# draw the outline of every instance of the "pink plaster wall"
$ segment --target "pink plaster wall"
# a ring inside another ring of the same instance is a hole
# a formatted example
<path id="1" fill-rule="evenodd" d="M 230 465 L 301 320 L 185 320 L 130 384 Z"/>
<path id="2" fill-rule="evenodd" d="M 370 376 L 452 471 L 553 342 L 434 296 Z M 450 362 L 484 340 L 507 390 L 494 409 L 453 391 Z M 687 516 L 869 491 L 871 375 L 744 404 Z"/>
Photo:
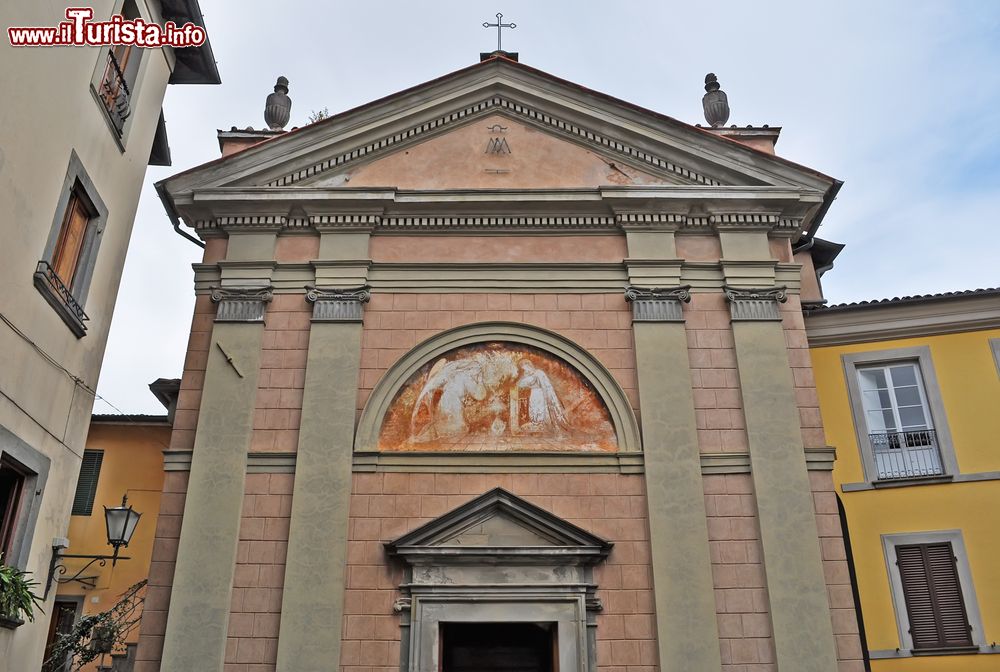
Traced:
<path id="1" fill-rule="evenodd" d="M 654 672 L 657 659 L 646 502 L 643 478 L 638 475 L 600 474 L 478 474 L 368 473 L 354 475 L 348 548 L 347 582 L 341 672 L 398 672 L 400 641 L 399 616 L 391 609 L 403 577 L 402 565 L 386 560 L 383 544 L 495 487 L 501 487 L 616 544 L 607 561 L 595 568 L 595 581 L 605 609 L 597 616 L 598 667 L 609 672 L 627 669 L 637 672 Z"/>
<path id="2" fill-rule="evenodd" d="M 566 235 L 526 236 L 522 235 L 484 236 L 455 236 L 437 235 L 429 236 L 389 235 L 372 237 L 370 245 L 371 258 L 377 262 L 440 262 L 445 263 L 468 262 L 605 262 L 620 263 L 627 255 L 625 237 L 618 235 Z"/>

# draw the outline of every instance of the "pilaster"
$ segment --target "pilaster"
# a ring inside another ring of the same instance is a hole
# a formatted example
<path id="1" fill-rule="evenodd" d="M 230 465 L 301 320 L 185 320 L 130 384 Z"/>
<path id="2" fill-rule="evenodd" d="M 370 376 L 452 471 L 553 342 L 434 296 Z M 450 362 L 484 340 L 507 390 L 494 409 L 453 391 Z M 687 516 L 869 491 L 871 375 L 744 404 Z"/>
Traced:
<path id="1" fill-rule="evenodd" d="M 752 475 L 756 499 L 775 645 L 777 669 L 807 672 L 834 672 L 837 668 L 837 658 L 805 452 L 802 441 L 799 416 L 778 303 L 786 301 L 784 287 L 738 288 L 727 286 L 725 290 L 730 303 L 738 369 L 745 414 Z"/>
<path id="2" fill-rule="evenodd" d="M 356 399 L 360 360 L 363 304 L 369 300 L 368 287 L 341 289 L 329 287 L 311 287 L 305 297 L 313 306 L 292 505 L 276 667 L 278 672 L 326 672 L 339 669 L 344 601 Z"/>
<path id="3" fill-rule="evenodd" d="M 251 443 L 253 412 L 256 396 L 265 305 L 270 299 L 269 287 L 228 288 L 212 292 L 218 311 L 209 349 L 185 506 L 187 513 L 182 522 L 162 656 L 161 672 L 223 671 L 233 579 L 243 500 L 247 453 Z"/>
<path id="4" fill-rule="evenodd" d="M 371 265 L 369 247 L 371 231 L 382 221 L 381 215 L 375 214 L 310 215 L 309 222 L 320 234 L 319 260 L 313 262 L 317 285 L 347 287 L 367 284 L 369 270 Z"/>
<path id="5" fill-rule="evenodd" d="M 676 251 L 675 232 L 685 222 L 685 217 L 679 214 L 639 212 L 624 212 L 615 214 L 616 224 L 625 232 L 628 252 L 628 257 L 625 261 L 630 284 L 644 286 L 675 286 L 680 284 L 682 260 L 677 257 Z"/>
<path id="6" fill-rule="evenodd" d="M 660 670 L 719 670 L 721 663 L 700 459 L 682 302 L 691 300 L 687 287 L 643 289 L 629 286 L 625 296 L 633 305 L 633 322 L 641 417 Z"/>

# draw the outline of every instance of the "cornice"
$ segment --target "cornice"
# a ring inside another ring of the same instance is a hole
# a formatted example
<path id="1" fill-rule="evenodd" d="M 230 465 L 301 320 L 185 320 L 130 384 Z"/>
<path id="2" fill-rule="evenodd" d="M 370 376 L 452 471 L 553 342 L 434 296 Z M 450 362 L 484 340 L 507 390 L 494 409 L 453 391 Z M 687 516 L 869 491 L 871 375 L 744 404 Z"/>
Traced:
<path id="1" fill-rule="evenodd" d="M 639 474 L 644 473 L 644 456 L 642 452 L 592 453 L 563 453 L 463 452 L 431 453 L 394 452 L 367 452 L 355 451 L 353 455 L 352 471 L 357 472 L 457 473 L 616 473 Z M 707 475 L 751 473 L 750 455 L 746 453 L 700 453 L 701 473 Z M 247 473 L 295 473 L 296 453 L 248 453 Z M 811 471 L 831 471 L 837 455 L 833 447 L 805 448 L 806 468 Z M 164 450 L 164 471 L 190 471 L 193 454 L 191 450 Z"/>
<path id="2" fill-rule="evenodd" d="M 536 230 L 583 229 L 615 229 L 615 220 L 609 216 L 532 216 L 390 216 L 383 220 L 380 230 L 396 232 L 443 230 L 450 231 L 528 229 Z"/>
<path id="3" fill-rule="evenodd" d="M 683 214 L 651 212 L 617 212 L 615 216 L 615 223 L 622 229 L 626 231 L 634 230 L 639 231 L 655 230 L 664 231 L 676 231 L 687 223 L 688 217 Z"/>
<path id="4" fill-rule="evenodd" d="M 334 214 L 332 215 L 312 215 L 299 219 L 298 223 L 300 227 L 310 226 L 320 232 L 329 231 L 372 231 L 382 223 L 382 214 Z"/>
<path id="5" fill-rule="evenodd" d="M 626 260 L 622 262 L 478 262 L 380 262 L 357 258 L 357 260 L 316 260 L 312 262 L 278 262 L 271 272 L 272 262 L 247 262 L 251 267 L 270 271 L 270 280 L 276 294 L 301 294 L 305 285 L 320 283 L 334 284 L 321 271 L 349 271 L 349 277 L 358 279 L 352 285 L 364 281 L 376 292 L 405 293 L 472 292 L 619 293 L 630 284 L 630 276 L 649 278 L 643 284 L 648 286 L 668 278 L 654 274 L 657 269 L 671 268 L 670 276 L 691 287 L 691 292 L 718 292 L 722 290 L 726 275 L 720 262 L 668 260 Z M 196 294 L 208 294 L 220 281 L 220 264 L 193 264 Z M 799 264 L 775 264 L 775 278 L 795 294 L 799 292 L 800 270 Z M 636 273 L 637 267 L 651 272 Z"/>
<path id="6" fill-rule="evenodd" d="M 231 187 L 202 190 L 177 203 L 184 218 L 202 236 L 223 232 L 275 230 L 289 232 L 346 230 L 383 233 L 455 231 L 609 231 L 664 230 L 698 233 L 738 230 L 768 230 L 774 235 L 796 235 L 800 233 L 804 215 L 816 206 L 818 193 L 782 187 L 731 187 L 640 186 L 555 190 L 456 190 L 412 191 L 391 189 Z"/>
<path id="7" fill-rule="evenodd" d="M 951 298 L 927 302 L 877 306 L 866 305 L 858 309 L 819 310 L 804 312 L 806 332 L 811 347 L 821 347 L 995 329 L 1000 329 L 1000 300 L 997 296 L 986 295 Z"/>

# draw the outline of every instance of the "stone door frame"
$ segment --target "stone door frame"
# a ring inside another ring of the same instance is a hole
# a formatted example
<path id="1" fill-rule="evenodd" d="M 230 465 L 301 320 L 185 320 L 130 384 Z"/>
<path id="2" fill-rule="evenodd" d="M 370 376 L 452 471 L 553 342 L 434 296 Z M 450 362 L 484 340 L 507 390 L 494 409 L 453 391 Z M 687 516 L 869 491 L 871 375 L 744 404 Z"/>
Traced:
<path id="1" fill-rule="evenodd" d="M 402 672 L 440 672 L 440 624 L 444 622 L 519 622 L 552 623 L 556 624 L 559 672 L 593 672 L 596 668 L 596 614 L 603 608 L 596 596 L 592 567 L 609 555 L 612 544 L 504 490 L 497 488 L 385 545 L 389 554 L 408 564 L 396 610 L 401 613 L 402 642 L 400 668 Z M 470 530 L 487 522 L 498 516 L 524 530 L 523 538 L 500 545 L 468 543 Z"/>

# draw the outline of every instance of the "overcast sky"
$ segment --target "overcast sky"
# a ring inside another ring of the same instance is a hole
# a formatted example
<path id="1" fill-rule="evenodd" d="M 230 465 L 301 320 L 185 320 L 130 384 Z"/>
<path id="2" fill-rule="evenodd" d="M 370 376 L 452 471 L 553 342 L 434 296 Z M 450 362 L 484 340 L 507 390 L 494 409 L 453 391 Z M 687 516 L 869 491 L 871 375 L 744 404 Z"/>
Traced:
<path id="1" fill-rule="evenodd" d="M 480 27 L 499 11 L 518 28 L 505 34 L 504 49 L 519 52 L 522 63 L 690 123 L 704 123 L 701 107 L 704 74 L 715 71 L 730 100 L 732 124 L 783 126 L 778 154 L 846 181 L 819 234 L 848 245 L 824 280 L 827 297 L 834 302 L 1000 285 L 996 264 L 1000 232 L 1000 2 L 839 1 L 835 2 L 713 2 L 632 1 L 601 4 L 566 1 L 317 2 L 313 0 L 200 0 L 223 82 L 221 86 L 171 86 L 164 105 L 174 166 L 147 171 L 98 392 L 123 412 L 163 412 L 146 385 L 157 377 L 180 377 L 194 300 L 191 264 L 199 259 L 200 250 L 174 233 L 152 187 L 153 182 L 219 156 L 216 128 L 263 126 L 263 102 L 278 75 L 288 76 L 293 103 L 290 127 L 304 124 L 309 113 L 325 107 L 334 114 L 477 62 L 479 52 L 495 49 L 495 31 Z M 94 412 L 114 412 L 99 400 Z"/>

